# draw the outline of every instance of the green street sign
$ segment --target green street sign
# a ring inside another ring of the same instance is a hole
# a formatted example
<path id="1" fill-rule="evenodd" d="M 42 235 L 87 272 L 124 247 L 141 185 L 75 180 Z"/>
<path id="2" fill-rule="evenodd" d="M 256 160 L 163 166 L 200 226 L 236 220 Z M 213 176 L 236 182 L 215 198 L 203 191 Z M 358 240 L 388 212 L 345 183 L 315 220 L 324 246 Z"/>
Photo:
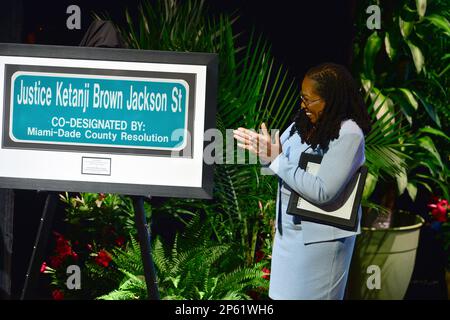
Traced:
<path id="1" fill-rule="evenodd" d="M 13 74 L 11 83 L 10 122 L 9 135 L 14 142 L 43 142 L 53 144 L 68 144 L 91 145 L 153 149 L 180 150 L 185 146 L 187 129 L 189 88 L 187 81 L 166 79 L 111 76 L 80 75 L 72 74 L 18 71 Z"/>

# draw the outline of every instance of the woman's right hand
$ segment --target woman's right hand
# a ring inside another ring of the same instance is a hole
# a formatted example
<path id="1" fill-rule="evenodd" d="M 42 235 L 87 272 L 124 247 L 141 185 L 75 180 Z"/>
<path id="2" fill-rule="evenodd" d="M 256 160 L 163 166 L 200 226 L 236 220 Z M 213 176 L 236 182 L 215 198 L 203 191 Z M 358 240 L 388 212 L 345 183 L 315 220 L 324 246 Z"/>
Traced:
<path id="1" fill-rule="evenodd" d="M 270 135 L 264 122 L 261 125 L 261 134 L 245 128 L 241 127 L 233 131 L 235 140 L 238 140 L 238 146 L 242 148 L 246 149 L 253 153 L 258 155 L 263 162 L 272 162 L 282 151 L 279 135 L 279 131 L 276 132 L 275 137 L 275 143 L 273 143 Z"/>

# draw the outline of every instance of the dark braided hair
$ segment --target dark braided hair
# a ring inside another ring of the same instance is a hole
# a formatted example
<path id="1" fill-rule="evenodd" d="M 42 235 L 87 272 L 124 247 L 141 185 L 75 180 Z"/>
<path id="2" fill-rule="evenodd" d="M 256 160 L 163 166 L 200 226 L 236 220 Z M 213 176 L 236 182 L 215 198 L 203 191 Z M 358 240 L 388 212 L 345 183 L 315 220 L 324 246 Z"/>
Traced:
<path id="1" fill-rule="evenodd" d="M 371 129 L 371 122 L 364 101 L 350 72 L 343 66 L 332 63 L 324 63 L 308 70 L 305 76 L 315 81 L 316 85 L 315 89 L 317 93 L 325 102 L 325 106 L 322 114 L 314 125 L 306 114 L 306 111 L 302 108 L 294 115 L 293 122 L 295 122 L 290 131 L 290 137 L 297 131 L 300 136 L 302 143 L 307 143 L 315 150 L 319 145 L 323 150 L 327 149 L 330 141 L 334 139 L 338 138 L 342 120 L 353 119 L 366 135 Z"/>

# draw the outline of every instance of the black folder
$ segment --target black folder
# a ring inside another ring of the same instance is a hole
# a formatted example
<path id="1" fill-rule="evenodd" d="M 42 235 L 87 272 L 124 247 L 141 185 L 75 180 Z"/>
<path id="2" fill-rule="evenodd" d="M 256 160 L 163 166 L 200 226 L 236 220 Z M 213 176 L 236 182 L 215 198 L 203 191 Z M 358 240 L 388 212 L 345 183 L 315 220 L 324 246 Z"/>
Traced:
<path id="1" fill-rule="evenodd" d="M 288 187 L 291 193 L 286 213 L 297 216 L 302 220 L 328 225 L 348 230 L 357 230 L 357 225 L 358 209 L 360 205 L 365 182 L 368 170 L 366 166 L 361 166 L 336 198 L 326 205 L 319 205 L 306 200 L 292 189 Z M 305 153 L 302 153 L 299 162 L 299 167 L 313 174 L 317 173 L 323 156 Z"/>

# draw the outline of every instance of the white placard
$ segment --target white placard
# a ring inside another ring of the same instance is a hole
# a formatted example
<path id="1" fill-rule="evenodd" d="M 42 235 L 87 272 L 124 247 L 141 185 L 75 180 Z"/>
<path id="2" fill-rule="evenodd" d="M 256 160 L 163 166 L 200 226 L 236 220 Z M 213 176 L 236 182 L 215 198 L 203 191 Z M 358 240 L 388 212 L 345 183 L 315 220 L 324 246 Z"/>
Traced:
<path id="1" fill-rule="evenodd" d="M 82 174 L 99 175 L 111 175 L 111 159 L 109 158 L 98 158 L 86 157 L 82 157 Z"/>

